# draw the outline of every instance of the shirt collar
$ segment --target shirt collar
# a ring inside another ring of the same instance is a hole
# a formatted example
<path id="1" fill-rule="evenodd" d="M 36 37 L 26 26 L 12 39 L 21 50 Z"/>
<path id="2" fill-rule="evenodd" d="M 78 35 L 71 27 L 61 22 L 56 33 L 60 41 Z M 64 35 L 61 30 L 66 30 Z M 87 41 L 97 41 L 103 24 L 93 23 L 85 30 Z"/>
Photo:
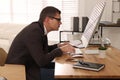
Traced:
<path id="1" fill-rule="evenodd" d="M 46 34 L 48 33 L 46 28 L 44 24 L 44 35 L 48 35 Z"/>

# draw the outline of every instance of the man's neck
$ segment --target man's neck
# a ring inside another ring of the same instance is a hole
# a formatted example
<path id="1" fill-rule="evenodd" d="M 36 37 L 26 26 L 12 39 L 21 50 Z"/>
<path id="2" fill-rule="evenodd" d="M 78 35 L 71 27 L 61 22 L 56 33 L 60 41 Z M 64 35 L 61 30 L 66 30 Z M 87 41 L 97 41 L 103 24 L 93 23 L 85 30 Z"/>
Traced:
<path id="1" fill-rule="evenodd" d="M 44 23 L 44 28 L 45 26 L 47 32 L 48 34 L 51 30 L 52 31 L 49 26 L 50 25 L 48 25 Z"/>

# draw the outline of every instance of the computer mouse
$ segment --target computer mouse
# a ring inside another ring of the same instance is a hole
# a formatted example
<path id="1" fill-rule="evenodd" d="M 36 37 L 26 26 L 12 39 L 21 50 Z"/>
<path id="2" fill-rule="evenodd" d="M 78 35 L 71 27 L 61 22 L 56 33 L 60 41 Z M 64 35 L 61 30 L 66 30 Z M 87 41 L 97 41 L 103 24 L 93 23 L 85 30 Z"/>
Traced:
<path id="1" fill-rule="evenodd" d="M 0 77 L 0 80 L 6 80 L 8 79 L 4 77 Z"/>

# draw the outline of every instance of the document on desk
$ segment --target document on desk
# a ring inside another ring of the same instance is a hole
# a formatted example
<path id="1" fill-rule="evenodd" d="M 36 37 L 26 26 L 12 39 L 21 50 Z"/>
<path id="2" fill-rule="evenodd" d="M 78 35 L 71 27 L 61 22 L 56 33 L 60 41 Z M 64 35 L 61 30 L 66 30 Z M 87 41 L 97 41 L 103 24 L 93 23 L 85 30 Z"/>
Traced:
<path id="1" fill-rule="evenodd" d="M 74 41 L 70 41 L 70 44 L 75 47 L 78 48 L 84 48 L 83 44 L 81 40 L 72 40 Z"/>
<path id="2" fill-rule="evenodd" d="M 72 40 L 74 41 L 70 41 L 70 44 L 73 46 L 77 46 L 83 43 L 79 40 Z"/>
<path id="3" fill-rule="evenodd" d="M 74 58 L 79 57 L 83 57 L 83 53 L 79 48 L 75 48 L 75 53 L 71 53 L 71 56 Z"/>

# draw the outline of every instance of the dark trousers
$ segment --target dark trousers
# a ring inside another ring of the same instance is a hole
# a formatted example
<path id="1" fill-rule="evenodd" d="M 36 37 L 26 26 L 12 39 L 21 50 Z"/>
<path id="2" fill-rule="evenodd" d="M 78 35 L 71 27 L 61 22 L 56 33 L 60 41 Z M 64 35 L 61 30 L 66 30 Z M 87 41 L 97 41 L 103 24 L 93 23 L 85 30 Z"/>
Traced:
<path id="1" fill-rule="evenodd" d="M 40 72 L 41 80 L 55 80 L 54 77 L 54 71 L 55 63 L 51 63 L 49 64 L 44 67 L 40 69 Z"/>

